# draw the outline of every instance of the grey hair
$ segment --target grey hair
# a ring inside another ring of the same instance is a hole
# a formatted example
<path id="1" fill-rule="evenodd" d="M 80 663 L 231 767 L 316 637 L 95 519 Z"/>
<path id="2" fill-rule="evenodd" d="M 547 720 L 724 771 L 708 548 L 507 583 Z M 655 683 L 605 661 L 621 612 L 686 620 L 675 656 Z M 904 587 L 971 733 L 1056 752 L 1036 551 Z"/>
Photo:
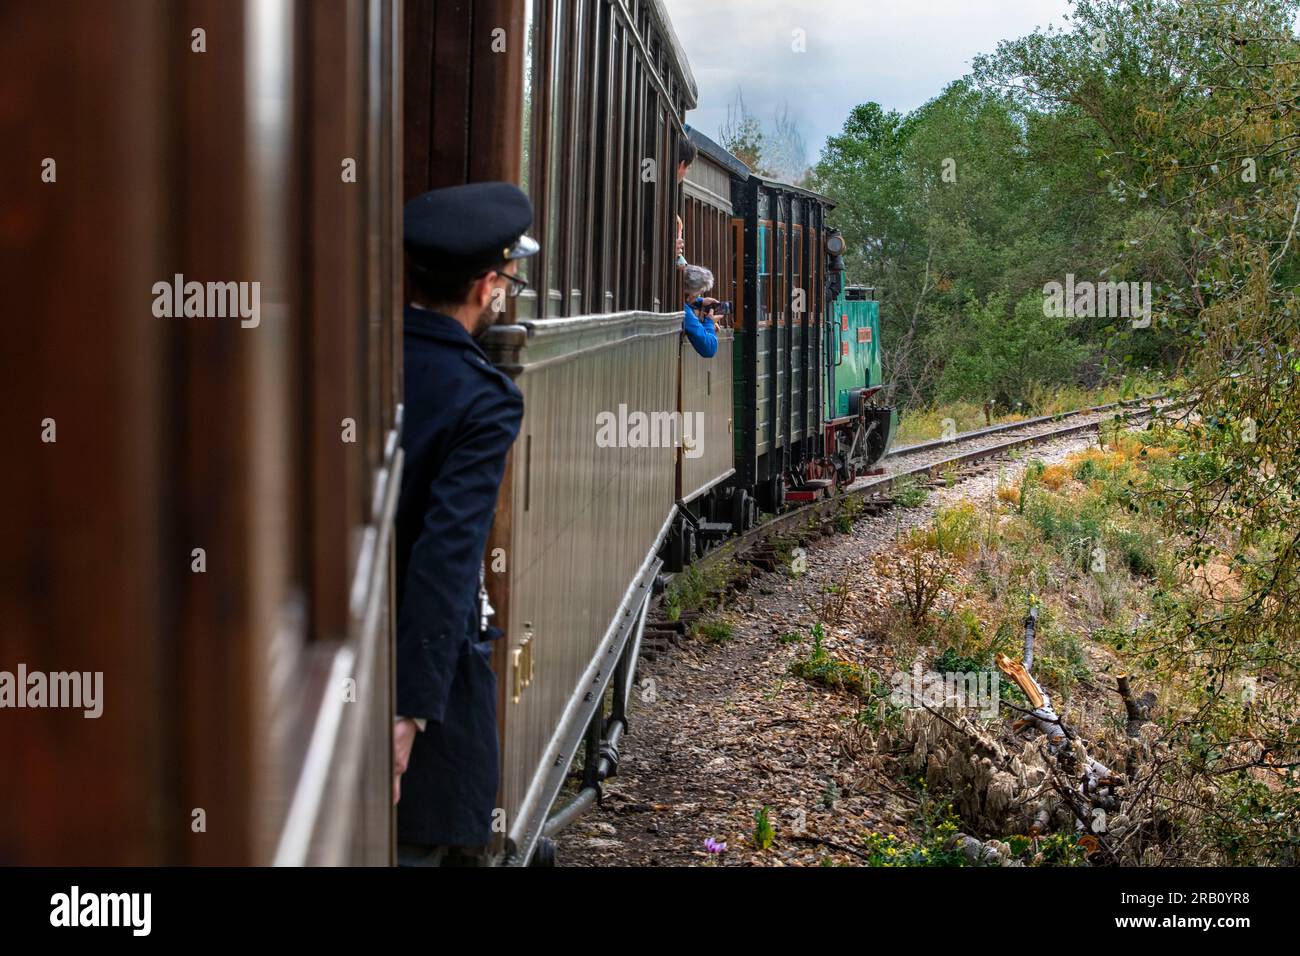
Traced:
<path id="1" fill-rule="evenodd" d="M 714 277 L 711 271 L 701 266 L 693 265 L 687 265 L 683 271 L 684 290 L 689 297 L 711 290 L 714 284 Z"/>

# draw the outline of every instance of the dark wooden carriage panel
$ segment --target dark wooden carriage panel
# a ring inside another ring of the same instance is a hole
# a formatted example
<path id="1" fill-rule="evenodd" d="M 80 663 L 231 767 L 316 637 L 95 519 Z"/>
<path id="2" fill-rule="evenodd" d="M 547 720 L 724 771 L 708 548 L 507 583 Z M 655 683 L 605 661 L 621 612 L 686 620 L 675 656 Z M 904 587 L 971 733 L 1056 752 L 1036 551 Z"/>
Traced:
<path id="1" fill-rule="evenodd" d="M 821 452 L 820 399 L 825 371 L 821 348 L 825 319 L 825 260 L 821 244 L 825 234 L 825 216 L 832 206 L 830 200 L 804 189 L 752 176 L 733 176 L 733 206 L 744 221 L 745 275 L 741 286 L 746 302 L 738 325 L 736 385 L 738 430 L 737 451 L 737 481 L 760 490 L 775 483 L 784 472 L 798 471 Z M 803 313 L 796 314 L 798 291 L 802 290 Z"/>
<path id="2" fill-rule="evenodd" d="M 385 862 L 389 859 L 390 607 L 385 508 L 399 468 L 394 437 L 400 381 L 396 239 L 400 133 L 393 105 L 399 86 L 395 0 L 244 4 L 188 0 L 166 3 L 26 4 L 7 12 L 3 35 L 5 179 L 16 187 L 2 238 L 11 302 L 33 332 L 2 353 L 16 461 L 1 477 L 11 536 L 1 597 L 0 659 L 47 671 L 103 671 L 104 715 L 95 721 L 65 710 L 0 711 L 0 862 L 61 864 Z M 239 317 L 155 317 L 152 285 L 180 273 L 189 281 L 260 282 L 260 323 L 243 329 Z M 57 443 L 35 441 L 47 416 L 57 423 Z M 40 182 L 41 158 L 57 160 L 57 182 Z M 206 52 L 191 50 L 194 26 L 205 29 Z M 342 179 L 343 160 L 356 159 L 356 183 Z M 344 417 L 354 421 L 356 441 L 343 442 Z"/>

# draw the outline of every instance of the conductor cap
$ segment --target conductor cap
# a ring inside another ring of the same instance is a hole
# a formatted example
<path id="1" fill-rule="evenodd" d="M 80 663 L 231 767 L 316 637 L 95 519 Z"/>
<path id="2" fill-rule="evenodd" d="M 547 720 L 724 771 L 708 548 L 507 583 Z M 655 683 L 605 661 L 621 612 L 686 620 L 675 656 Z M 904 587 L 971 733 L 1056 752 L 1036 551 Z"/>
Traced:
<path id="1" fill-rule="evenodd" d="M 533 221 L 532 205 L 526 194 L 513 184 L 502 182 L 482 182 L 433 190 L 413 198 L 404 205 L 403 238 L 405 249 L 417 266 L 441 271 L 487 269 L 507 261 L 529 257 L 539 252 L 539 243 L 525 234 Z"/>

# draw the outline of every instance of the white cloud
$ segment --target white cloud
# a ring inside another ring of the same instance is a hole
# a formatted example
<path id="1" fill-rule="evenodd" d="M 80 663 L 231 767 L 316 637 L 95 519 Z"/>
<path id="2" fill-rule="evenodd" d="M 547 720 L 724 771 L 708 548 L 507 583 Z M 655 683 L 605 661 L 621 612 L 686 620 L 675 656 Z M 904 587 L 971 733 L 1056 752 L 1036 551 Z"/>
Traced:
<path id="1" fill-rule="evenodd" d="M 738 89 L 743 91 L 747 106 L 767 124 L 783 105 L 797 122 L 808 144 L 810 162 L 815 160 L 826 137 L 838 133 L 852 107 L 874 99 L 888 109 L 910 111 L 938 94 L 948 83 L 968 73 L 974 56 L 993 51 L 999 40 L 1018 37 L 1060 20 L 1070 7 L 1068 0 L 713 0 L 664 0 L 678 35 L 690 59 L 699 89 L 699 106 L 687 116 L 690 123 L 715 138 Z M 793 30 L 805 30 L 806 53 L 792 52 Z"/>

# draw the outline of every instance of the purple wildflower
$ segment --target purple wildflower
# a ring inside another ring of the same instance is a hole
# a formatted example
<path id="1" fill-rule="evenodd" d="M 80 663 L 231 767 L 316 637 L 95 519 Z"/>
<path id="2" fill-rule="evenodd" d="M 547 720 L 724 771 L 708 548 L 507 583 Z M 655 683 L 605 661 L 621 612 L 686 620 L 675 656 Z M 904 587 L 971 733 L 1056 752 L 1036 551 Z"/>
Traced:
<path id="1" fill-rule="evenodd" d="M 711 837 L 706 839 L 704 845 L 707 852 L 713 854 L 724 853 L 727 849 L 727 844 L 724 842 L 719 842 Z"/>

